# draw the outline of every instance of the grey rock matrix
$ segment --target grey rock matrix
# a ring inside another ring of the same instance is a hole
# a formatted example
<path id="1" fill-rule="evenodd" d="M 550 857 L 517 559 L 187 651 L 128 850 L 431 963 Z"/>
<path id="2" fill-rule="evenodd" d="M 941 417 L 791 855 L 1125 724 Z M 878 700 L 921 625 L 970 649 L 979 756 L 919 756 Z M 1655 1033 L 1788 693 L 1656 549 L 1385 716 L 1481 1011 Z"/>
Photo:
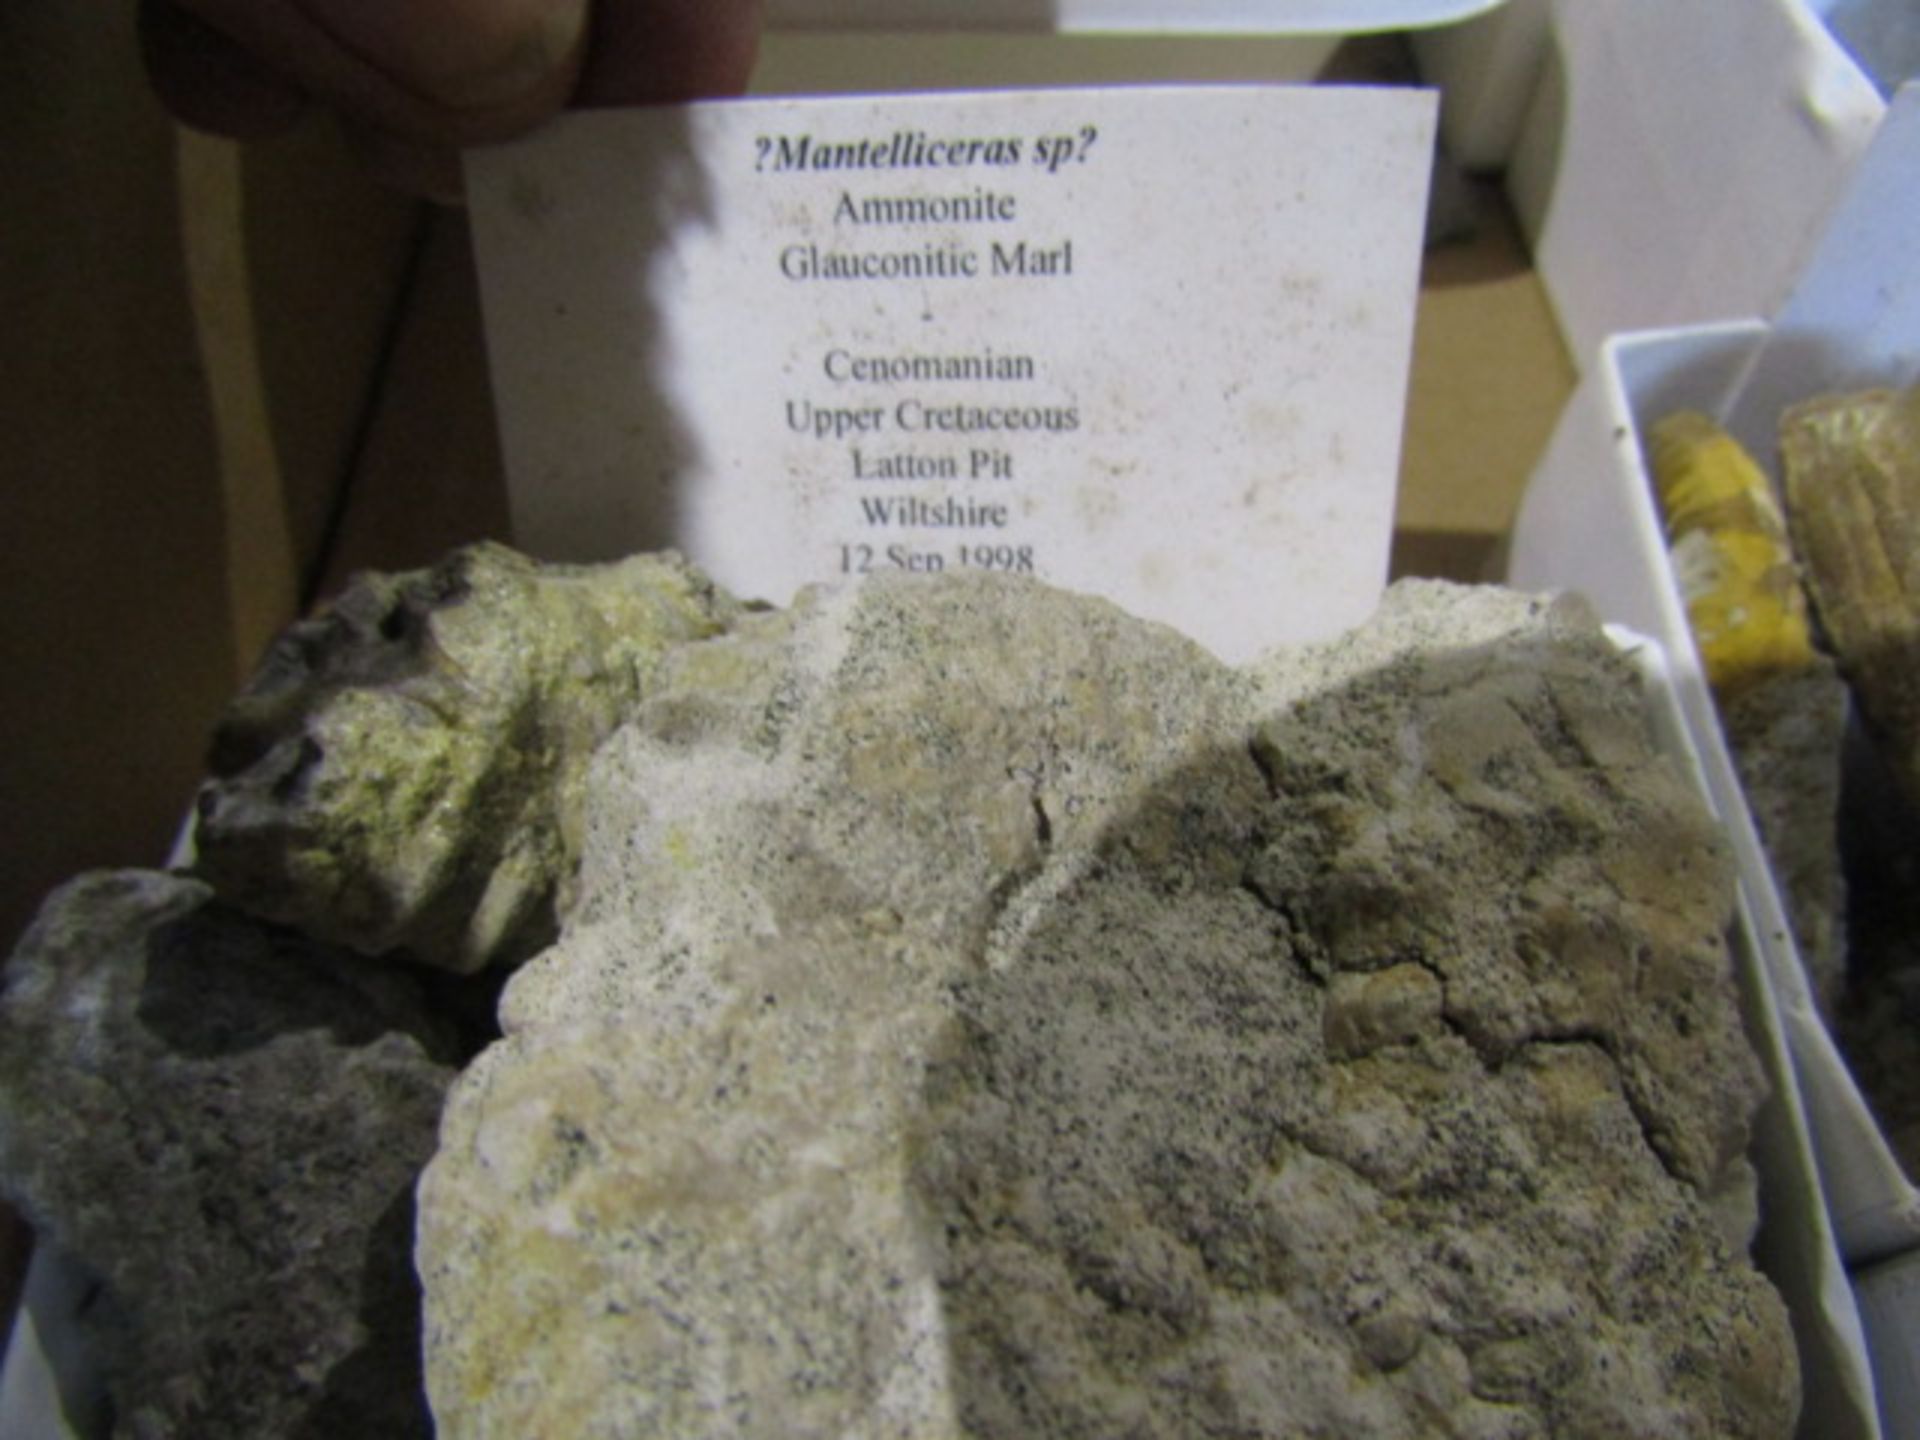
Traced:
<path id="1" fill-rule="evenodd" d="M 199 798 L 197 871 L 236 906 L 374 956 L 400 950 L 422 963 L 462 973 L 522 960 L 552 940 L 560 890 L 573 870 L 576 849 L 568 818 L 579 813 L 578 785 L 592 751 L 636 704 L 666 648 L 722 631 L 737 604 L 676 556 L 644 555 L 601 567 L 542 566 L 495 544 L 455 552 L 431 571 L 362 576 L 322 615 L 289 628 L 223 719 L 212 745 L 214 775 Z"/>
<path id="2" fill-rule="evenodd" d="M 1795 1357 L 1782 1305 L 1744 1255 L 1754 1218 L 1745 1129 L 1760 1092 L 1722 942 L 1733 893 L 1726 857 L 1694 796 L 1650 751 L 1633 678 L 1580 611 L 1496 592 L 1402 586 L 1373 623 L 1338 643 L 1238 671 L 1104 603 L 1002 578 L 884 579 L 771 612 L 741 605 L 670 555 L 575 571 L 482 546 L 419 575 L 366 578 L 330 613 L 292 631 L 222 726 L 201 816 L 199 881 L 137 873 L 86 877 L 55 897 L 8 968 L 0 998 L 0 1183 L 46 1235 L 101 1277 L 97 1323 L 124 1435 L 634 1437 L 1786 1436 L 1798 1405 Z M 526 956 L 501 1002 L 502 1038 L 447 1091 L 476 997 Z"/>
<path id="3" fill-rule="evenodd" d="M 1787 1436 L 1795 1422 L 1797 1371 L 1784 1309 L 1743 1255 L 1752 1216 L 1745 1127 L 1760 1094 L 1722 944 L 1732 896 L 1727 858 L 1695 798 L 1650 750 L 1632 678 L 1582 616 L 1510 595 L 1400 588 L 1374 626 L 1331 648 L 1234 673 L 1182 639 L 1097 602 L 1017 583 L 950 578 L 806 595 L 787 613 L 736 616 L 728 635 L 666 649 L 629 721 L 599 749 L 581 791 L 579 865 L 559 942 L 515 975 L 502 1006 L 505 1034 L 457 1082 L 419 1198 L 429 1395 L 445 1436 Z"/>
<path id="4" fill-rule="evenodd" d="M 142 1440 L 431 1435 L 420 1393 L 419 1293 L 410 1262 L 414 1179 L 428 1155 L 452 1066 L 447 1028 L 429 1015 L 411 978 L 250 920 L 216 904 L 203 884 L 149 871 L 82 876 L 52 897 L 8 964 L 0 1004 L 0 1178 L 43 1242 L 76 1257 L 100 1282 L 88 1318 L 116 1411 L 115 1435 Z"/>

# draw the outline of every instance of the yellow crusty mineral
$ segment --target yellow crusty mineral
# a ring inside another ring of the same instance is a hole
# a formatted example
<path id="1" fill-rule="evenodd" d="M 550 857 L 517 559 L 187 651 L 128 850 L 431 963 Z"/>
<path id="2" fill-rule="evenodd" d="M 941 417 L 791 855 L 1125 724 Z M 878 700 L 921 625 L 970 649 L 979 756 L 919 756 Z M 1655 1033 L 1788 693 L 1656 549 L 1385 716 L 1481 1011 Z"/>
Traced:
<path id="1" fill-rule="evenodd" d="M 1649 449 L 1655 485 L 1665 517 L 1671 560 L 1709 683 L 1723 700 L 1767 676 L 1802 669 L 1814 662 L 1806 605 L 1780 511 L 1765 475 L 1732 437 L 1707 416 L 1691 411 L 1672 414 L 1651 427 Z"/>

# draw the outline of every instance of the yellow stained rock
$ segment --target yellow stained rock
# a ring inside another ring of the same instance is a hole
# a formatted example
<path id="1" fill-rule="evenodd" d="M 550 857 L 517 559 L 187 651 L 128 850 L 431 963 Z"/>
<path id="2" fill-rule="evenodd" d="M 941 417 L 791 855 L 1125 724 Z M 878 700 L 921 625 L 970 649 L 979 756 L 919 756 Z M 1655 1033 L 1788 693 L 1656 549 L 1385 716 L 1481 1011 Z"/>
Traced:
<path id="1" fill-rule="evenodd" d="M 1780 511 L 1765 475 L 1737 442 L 1712 420 L 1696 412 L 1678 412 L 1653 425 L 1648 442 L 1655 488 L 1664 513 L 1671 560 L 1710 686 L 1724 699 L 1769 676 L 1801 669 L 1815 662 L 1805 600 Z"/>

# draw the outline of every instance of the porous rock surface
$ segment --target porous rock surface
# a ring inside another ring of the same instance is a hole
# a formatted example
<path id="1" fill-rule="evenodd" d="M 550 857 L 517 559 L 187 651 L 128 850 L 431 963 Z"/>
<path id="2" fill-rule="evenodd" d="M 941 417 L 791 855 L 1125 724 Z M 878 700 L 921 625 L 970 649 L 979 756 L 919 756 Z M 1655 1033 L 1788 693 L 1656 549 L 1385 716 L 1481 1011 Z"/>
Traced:
<path id="1" fill-rule="evenodd" d="M 724 630 L 739 604 L 674 554 L 644 555 L 601 567 L 544 566 L 496 544 L 458 550 L 430 571 L 361 576 L 323 613 L 286 631 L 220 723 L 196 819 L 197 869 L 230 904 L 374 956 L 402 950 L 413 959 L 462 973 L 526 958 L 554 938 L 556 898 L 573 870 L 578 840 L 568 827 L 584 765 L 602 739 L 635 706 L 667 648 Z"/>
<path id="2" fill-rule="evenodd" d="M 1761 1082 L 1741 1030 L 1722 938 L 1732 899 L 1727 858 L 1693 795 L 1650 751 L 1632 678 L 1574 610 L 1492 593 L 1403 586 L 1371 627 L 1330 648 L 1241 672 L 1102 603 L 1024 584 L 952 577 L 817 593 L 664 657 L 649 696 L 594 761 L 578 889 L 560 942 L 514 976 L 502 1007 L 506 1035 L 457 1082 L 419 1199 L 429 1395 L 445 1436 L 702 1437 L 1787 1436 L 1794 1426 L 1798 1372 L 1783 1306 L 1743 1255 L 1752 1202 L 1742 1150 Z"/>
<path id="3" fill-rule="evenodd" d="M 431 1435 L 420 1384 L 419 1289 L 410 1264 L 413 1183 L 428 1155 L 453 1062 L 452 1041 L 407 976 L 260 924 L 213 903 L 205 886 L 173 875 L 128 870 L 84 875 L 52 895 L 7 965 L 0 1001 L 0 1187 L 40 1235 L 99 1279 L 102 1293 L 87 1313 L 117 1417 L 114 1434 L 133 1440 Z"/>
<path id="4" fill-rule="evenodd" d="M 1899 391 L 1878 390 L 1814 397 L 1790 408 L 1780 422 L 1783 485 L 1792 532 L 1821 631 L 1860 706 L 1866 724 L 1909 805 L 1920 808 L 1920 383 Z"/>
<path id="5" fill-rule="evenodd" d="M 1849 710 L 1846 688 L 1831 660 L 1821 654 L 1802 669 L 1763 678 L 1720 704 L 1721 716 L 1729 749 L 1793 929 L 1797 949 L 1821 1012 L 1831 1019 L 1845 993 L 1848 970 L 1847 883 L 1841 861 L 1841 779 Z"/>

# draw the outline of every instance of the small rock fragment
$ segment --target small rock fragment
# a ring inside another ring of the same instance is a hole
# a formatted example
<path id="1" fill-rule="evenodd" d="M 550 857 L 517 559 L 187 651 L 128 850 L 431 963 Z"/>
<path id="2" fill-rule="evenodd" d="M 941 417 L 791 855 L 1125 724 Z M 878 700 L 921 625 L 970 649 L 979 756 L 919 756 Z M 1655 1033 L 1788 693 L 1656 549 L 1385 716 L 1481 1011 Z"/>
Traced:
<path id="1" fill-rule="evenodd" d="M 8 965 L 0 998 L 0 1186 L 42 1234 L 101 1280 L 104 1298 L 91 1314 L 122 1437 L 192 1436 L 196 1440 L 432 1435 L 419 1372 L 419 1292 L 410 1261 L 414 1177 L 432 1150 L 441 1101 L 453 1073 L 453 1038 L 426 1015 L 410 976 L 322 948 L 216 905 L 204 884 L 170 875 L 130 871 L 84 875 L 51 897 Z"/>
<path id="2" fill-rule="evenodd" d="M 463 973 L 523 959 L 552 940 L 556 897 L 576 862 L 580 774 L 594 748 L 646 693 L 662 657 L 675 646 L 722 632 L 739 605 L 675 555 L 645 556 L 599 567 L 543 566 L 494 544 L 458 551 L 429 572 L 361 577 L 327 611 L 286 631 L 220 724 L 198 810 L 196 872 L 239 908 L 372 956 L 403 949 L 415 960 Z"/>

